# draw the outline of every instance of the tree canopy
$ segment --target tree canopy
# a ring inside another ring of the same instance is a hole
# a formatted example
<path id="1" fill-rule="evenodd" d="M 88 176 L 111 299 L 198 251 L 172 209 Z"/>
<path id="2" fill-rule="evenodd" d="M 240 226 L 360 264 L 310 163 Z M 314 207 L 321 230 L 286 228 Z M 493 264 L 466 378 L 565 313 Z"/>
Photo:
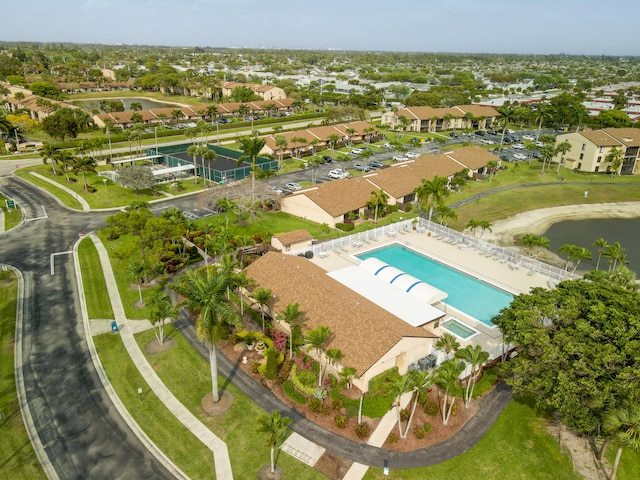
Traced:
<path id="1" fill-rule="evenodd" d="M 604 275 L 587 275 L 584 279 L 561 282 L 556 289 L 533 288 L 530 293 L 517 296 L 508 308 L 504 309 L 493 320 L 500 328 L 505 338 L 517 347 L 519 354 L 507 364 L 512 375 L 506 381 L 513 386 L 515 395 L 529 396 L 539 408 L 548 411 L 557 411 L 568 426 L 579 432 L 592 435 L 598 431 L 604 412 L 627 401 L 638 401 L 640 397 L 640 303 L 640 296 L 636 289 L 631 290 L 618 287 Z"/>

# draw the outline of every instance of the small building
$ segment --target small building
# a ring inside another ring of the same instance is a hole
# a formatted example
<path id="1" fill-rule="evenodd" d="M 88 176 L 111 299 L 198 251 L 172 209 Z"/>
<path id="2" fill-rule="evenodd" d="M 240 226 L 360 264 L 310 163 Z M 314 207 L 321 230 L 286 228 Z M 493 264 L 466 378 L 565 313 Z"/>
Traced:
<path id="1" fill-rule="evenodd" d="M 303 229 L 274 235 L 271 240 L 271 246 L 280 251 L 285 252 L 306 248 L 312 246 L 313 236 L 307 231 Z"/>
<path id="2" fill-rule="evenodd" d="M 395 128 L 402 125 L 406 131 L 425 133 L 434 133 L 454 129 L 478 129 L 483 130 L 492 128 L 500 114 L 495 108 L 470 104 L 472 105 L 461 105 L 448 108 L 435 108 L 428 106 L 407 107 L 396 112 L 392 111 L 383 113 L 381 122 Z"/>

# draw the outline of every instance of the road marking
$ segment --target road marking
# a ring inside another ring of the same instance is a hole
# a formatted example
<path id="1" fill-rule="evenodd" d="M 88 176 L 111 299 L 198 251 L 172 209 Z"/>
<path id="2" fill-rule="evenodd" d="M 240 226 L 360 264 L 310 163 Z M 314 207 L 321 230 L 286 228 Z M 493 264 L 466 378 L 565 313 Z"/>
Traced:
<path id="1" fill-rule="evenodd" d="M 29 218 L 25 219 L 25 223 L 26 222 L 37 220 L 44 219 L 48 218 L 48 216 L 44 205 L 41 205 L 42 210 L 43 212 L 43 216 L 39 217 Z"/>
<path id="2" fill-rule="evenodd" d="M 55 261 L 54 257 L 60 255 L 71 254 L 74 252 L 72 251 L 66 251 L 62 252 L 58 252 L 50 254 L 50 258 L 51 276 L 55 275 Z"/>

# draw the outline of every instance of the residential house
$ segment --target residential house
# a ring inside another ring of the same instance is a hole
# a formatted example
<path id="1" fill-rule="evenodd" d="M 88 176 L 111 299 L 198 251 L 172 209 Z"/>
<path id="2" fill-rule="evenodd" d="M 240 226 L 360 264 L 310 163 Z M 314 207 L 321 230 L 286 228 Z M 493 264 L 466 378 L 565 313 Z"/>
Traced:
<path id="1" fill-rule="evenodd" d="M 226 97 L 230 96 L 234 88 L 241 87 L 247 87 L 253 91 L 257 95 L 263 98 L 263 100 L 281 100 L 287 98 L 286 94 L 282 88 L 271 85 L 266 85 L 246 83 L 228 82 L 224 82 L 221 84 L 222 96 Z"/>
<path id="2" fill-rule="evenodd" d="M 606 160 L 609 153 L 615 148 L 621 151 L 623 155 L 623 161 L 617 172 L 623 175 L 631 175 L 640 173 L 640 168 L 638 161 L 640 146 L 640 130 L 632 128 L 607 128 L 599 130 L 585 130 L 558 135 L 556 139 L 556 145 L 566 141 L 571 145 L 571 150 L 565 155 L 559 154 L 554 157 L 553 161 L 563 163 L 566 168 L 587 172 L 611 172 L 611 163 Z"/>
<path id="3" fill-rule="evenodd" d="M 452 129 L 489 129 L 493 127 L 499 114 L 495 108 L 477 105 L 461 105 L 448 108 L 435 108 L 428 106 L 407 107 L 396 112 L 392 111 L 383 113 L 381 122 L 395 129 L 402 127 L 404 130 L 423 133 L 435 133 Z"/>
<path id="4" fill-rule="evenodd" d="M 405 374 L 411 364 L 431 353 L 437 336 L 431 329 L 445 313 L 427 302 L 392 286 L 365 269 L 357 266 L 336 272 L 328 273 L 307 259 L 281 253 L 269 252 L 245 268 L 245 274 L 255 282 L 257 288 L 267 288 L 272 291 L 274 300 L 272 307 L 273 312 L 283 311 L 289 303 L 298 303 L 304 317 L 303 333 L 322 325 L 328 327 L 332 334 L 327 342 L 326 349 L 339 349 L 345 356 L 334 366 L 329 366 L 329 371 L 335 374 L 344 367 L 353 367 L 356 371 L 355 386 L 364 392 L 368 391 L 369 381 L 377 375 L 397 366 L 399 374 Z M 402 310 L 413 318 L 401 318 L 403 314 L 397 311 L 393 313 L 379 305 L 406 305 L 410 303 L 415 307 Z M 369 296 L 365 296 L 348 287 L 348 284 L 366 285 Z M 289 332 L 289 325 L 276 319 L 275 323 L 279 329 Z M 316 351 L 308 351 L 313 357 Z M 329 363 L 325 357 L 322 364 Z"/>
<path id="5" fill-rule="evenodd" d="M 292 250 L 297 250 L 306 247 L 310 247 L 312 244 L 313 236 L 307 231 L 302 229 L 275 235 L 271 238 L 271 246 L 276 249 L 285 252 Z"/>

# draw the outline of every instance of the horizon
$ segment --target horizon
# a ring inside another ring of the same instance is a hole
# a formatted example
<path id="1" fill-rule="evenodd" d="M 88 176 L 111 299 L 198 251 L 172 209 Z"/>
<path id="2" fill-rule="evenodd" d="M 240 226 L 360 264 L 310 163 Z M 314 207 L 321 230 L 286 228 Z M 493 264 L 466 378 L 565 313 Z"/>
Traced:
<path id="1" fill-rule="evenodd" d="M 391 7 L 384 0 L 369 0 L 364 9 L 359 3 L 328 0 L 312 11 L 291 0 L 273 0 L 267 3 L 256 0 L 184 0 L 178 3 L 167 0 L 146 0 L 142 2 L 130 2 L 126 0 L 59 0 L 54 7 L 48 0 L 33 0 L 20 6 L 21 17 L 29 20 L 28 30 L 21 21 L 3 24 L 3 42 L 91 44 L 113 46 L 148 46 L 153 47 L 332 51 L 363 52 L 506 55 L 544 55 L 635 57 L 640 55 L 634 29 L 624 27 L 619 18 L 622 11 L 626 19 L 640 17 L 640 2 L 625 0 L 602 2 L 595 0 L 539 0 L 535 5 L 505 0 L 486 0 L 481 3 L 471 0 L 441 0 L 434 4 L 420 0 L 401 0 Z"/>

